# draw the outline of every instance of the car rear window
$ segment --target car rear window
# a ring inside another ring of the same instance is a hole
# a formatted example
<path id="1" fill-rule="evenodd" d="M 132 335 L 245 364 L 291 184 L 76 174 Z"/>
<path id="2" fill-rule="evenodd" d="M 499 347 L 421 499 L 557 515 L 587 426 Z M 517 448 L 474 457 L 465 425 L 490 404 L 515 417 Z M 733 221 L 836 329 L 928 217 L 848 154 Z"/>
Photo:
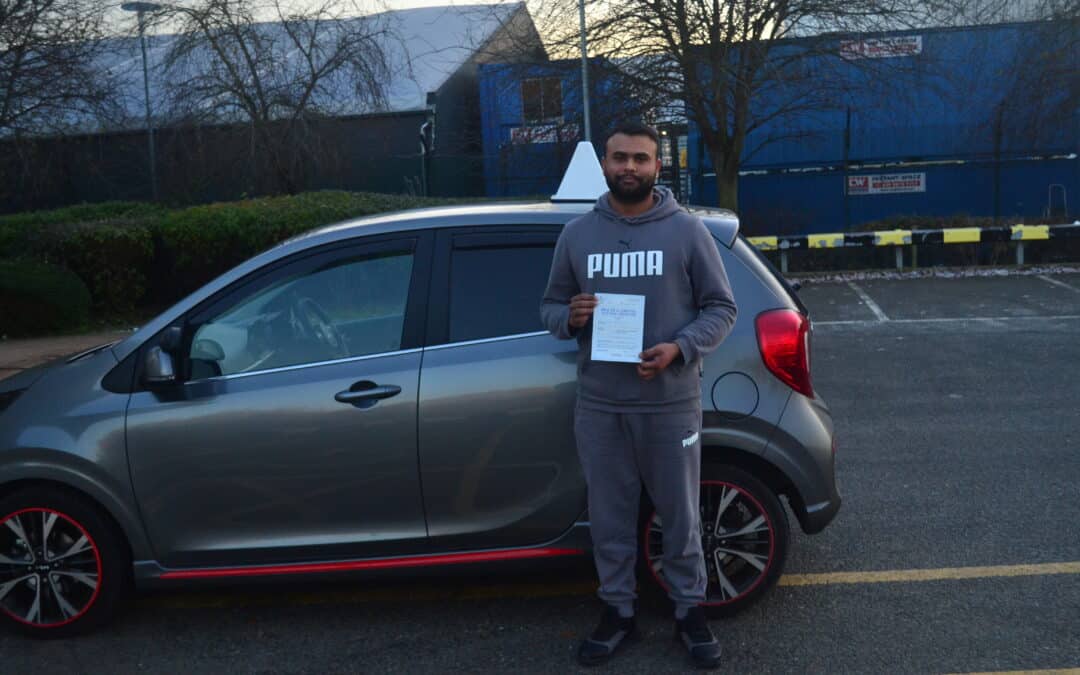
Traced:
<path id="1" fill-rule="evenodd" d="M 763 269 L 763 273 L 774 279 L 795 304 L 803 315 L 809 316 L 809 311 L 800 298 L 796 290 L 786 278 L 759 249 L 748 242 L 743 236 L 739 235 L 735 247 L 746 249 L 747 255 L 758 261 Z M 718 242 L 718 246 L 723 245 Z"/>
<path id="2" fill-rule="evenodd" d="M 553 244 L 489 246 L 454 250 L 451 259 L 449 323 L 449 342 L 459 342 L 540 331 L 544 330 L 540 317 L 539 305 L 547 284 L 554 248 Z"/>

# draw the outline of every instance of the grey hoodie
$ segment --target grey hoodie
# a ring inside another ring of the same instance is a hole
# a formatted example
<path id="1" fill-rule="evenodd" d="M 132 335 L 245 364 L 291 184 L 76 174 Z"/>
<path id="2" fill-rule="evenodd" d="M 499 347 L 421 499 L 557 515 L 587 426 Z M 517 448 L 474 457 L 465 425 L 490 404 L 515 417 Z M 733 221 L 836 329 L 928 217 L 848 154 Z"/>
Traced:
<path id="1" fill-rule="evenodd" d="M 715 349 L 732 330 L 737 312 L 730 285 L 714 239 L 700 219 L 680 208 L 669 189 L 660 187 L 654 189 L 655 204 L 648 212 L 628 218 L 612 210 L 606 192 L 590 212 L 568 223 L 559 238 L 540 312 L 545 326 L 558 339 L 578 339 L 578 402 L 584 408 L 612 412 L 664 412 L 697 409 L 701 395 L 700 370 L 703 356 Z M 644 350 L 663 342 L 675 342 L 683 355 L 649 382 L 639 378 L 634 364 L 591 361 L 592 322 L 574 332 L 568 324 L 570 299 L 577 294 L 602 292 L 645 295 Z"/>

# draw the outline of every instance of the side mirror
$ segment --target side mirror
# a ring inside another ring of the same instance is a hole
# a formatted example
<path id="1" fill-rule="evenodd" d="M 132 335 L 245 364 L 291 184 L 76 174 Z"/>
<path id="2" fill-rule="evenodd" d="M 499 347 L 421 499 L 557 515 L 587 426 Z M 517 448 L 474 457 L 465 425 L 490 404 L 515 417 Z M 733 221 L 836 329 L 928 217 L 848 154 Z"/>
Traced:
<path id="1" fill-rule="evenodd" d="M 174 354 L 182 347 L 182 328 L 179 326 L 172 326 L 163 331 L 159 344 L 164 351 L 170 354 Z"/>
<path id="2" fill-rule="evenodd" d="M 147 384 L 158 385 L 175 383 L 176 377 L 172 356 L 159 346 L 154 346 L 147 351 L 144 362 L 144 380 Z"/>

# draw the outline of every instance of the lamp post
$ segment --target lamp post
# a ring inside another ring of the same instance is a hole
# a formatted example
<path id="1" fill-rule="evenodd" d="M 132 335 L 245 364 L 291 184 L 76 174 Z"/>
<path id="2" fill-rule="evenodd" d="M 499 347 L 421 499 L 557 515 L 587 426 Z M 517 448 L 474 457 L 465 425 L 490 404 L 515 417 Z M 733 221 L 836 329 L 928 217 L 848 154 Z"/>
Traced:
<path id="1" fill-rule="evenodd" d="M 585 10 L 584 5 L 585 0 L 579 0 L 579 19 L 581 39 L 582 77 L 583 102 L 584 116 L 584 129 L 585 141 L 591 142 L 591 124 L 589 86 L 587 52 Z"/>
<path id="2" fill-rule="evenodd" d="M 137 16 L 140 39 L 144 80 L 145 112 L 145 121 L 148 137 L 149 166 L 151 179 L 152 197 L 154 201 L 158 201 L 158 193 L 154 131 L 151 119 L 150 97 L 149 93 L 147 55 L 145 35 L 145 24 L 144 17 L 146 13 L 160 10 L 164 6 L 151 2 L 128 2 L 121 5 L 122 10 L 136 12 Z"/>

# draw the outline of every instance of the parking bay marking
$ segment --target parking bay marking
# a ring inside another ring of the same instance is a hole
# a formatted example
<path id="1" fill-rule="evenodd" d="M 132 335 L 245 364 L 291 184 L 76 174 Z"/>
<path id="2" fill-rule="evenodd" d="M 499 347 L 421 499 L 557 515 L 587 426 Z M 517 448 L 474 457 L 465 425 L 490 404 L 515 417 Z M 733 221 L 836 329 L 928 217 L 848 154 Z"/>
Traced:
<path id="1" fill-rule="evenodd" d="M 1011 316 L 989 317 L 951 317 L 933 318 L 891 319 L 887 322 L 893 324 L 925 324 L 977 322 L 994 322 L 1056 320 L 1073 320 L 1080 319 L 1080 315 L 1052 315 L 1050 316 Z M 813 321 L 813 326 L 848 326 L 877 325 L 884 322 L 878 320 L 871 320 L 859 319 L 857 320 L 837 320 Z"/>
<path id="2" fill-rule="evenodd" d="M 1047 282 L 1053 285 L 1065 288 L 1074 292 L 1080 293 L 1080 289 L 1059 280 L 1051 278 L 1047 275 L 1038 275 L 1038 278 Z"/>
<path id="3" fill-rule="evenodd" d="M 890 321 L 888 317 L 874 300 L 859 286 L 853 282 L 849 281 L 848 286 L 859 296 L 862 301 L 874 314 L 877 318 L 879 322 L 885 322 Z"/>
<path id="4" fill-rule="evenodd" d="M 950 675 L 1080 675 L 1080 668 L 1068 668 L 1066 669 L 1025 670 L 1007 671 L 988 671 L 960 674 L 956 673 Z"/>
<path id="5" fill-rule="evenodd" d="M 333 590 L 281 592 L 237 592 L 210 594 L 181 594 L 145 598 L 137 602 L 141 607 L 163 609 L 197 609 L 254 606 L 299 606 L 356 604 L 372 602 L 392 602 L 411 601 L 440 602 L 462 600 L 516 599 L 591 596 L 596 592 L 596 582 L 533 584 L 463 585 L 445 589 L 404 587 L 391 589 Z M 992 566 L 798 574 L 783 575 L 778 582 L 778 586 L 809 586 L 884 583 L 896 583 L 1071 574 L 1080 574 L 1080 561 L 1070 562 Z"/>

